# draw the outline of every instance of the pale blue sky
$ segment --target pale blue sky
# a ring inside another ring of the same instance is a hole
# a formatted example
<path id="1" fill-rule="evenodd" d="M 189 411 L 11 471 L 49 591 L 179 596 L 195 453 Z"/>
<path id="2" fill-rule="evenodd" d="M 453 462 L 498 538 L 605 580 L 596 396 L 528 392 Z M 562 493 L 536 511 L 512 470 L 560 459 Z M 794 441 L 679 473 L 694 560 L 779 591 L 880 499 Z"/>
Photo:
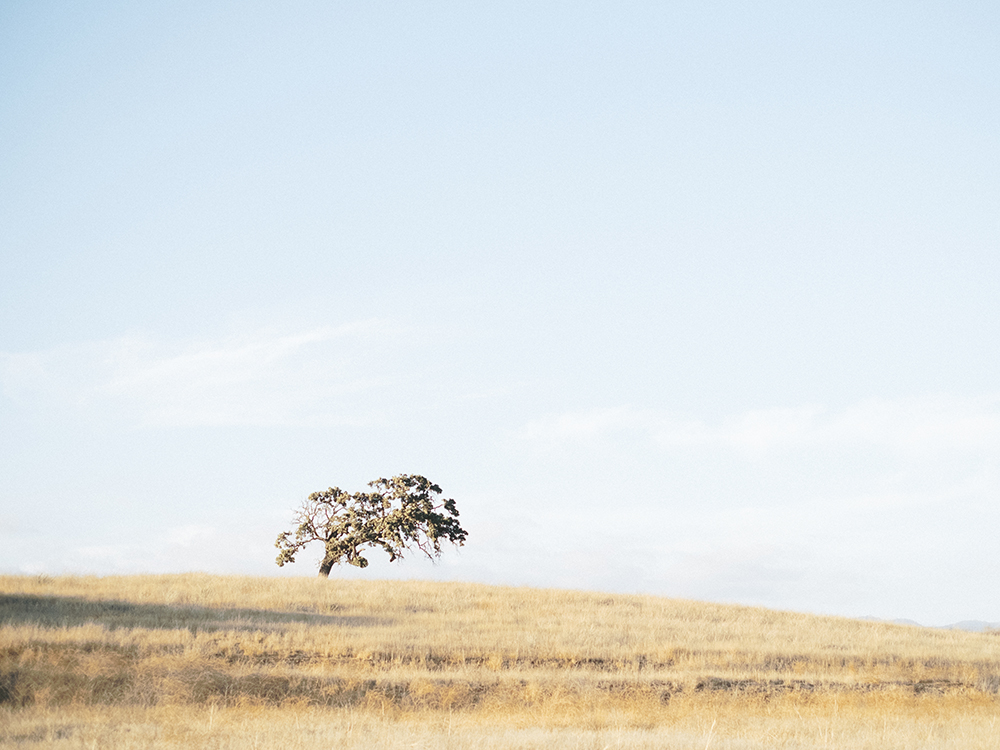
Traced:
<path id="1" fill-rule="evenodd" d="M 987 2 L 725 3 L 192 3 L 2 2 L 0 13 L 0 571 L 94 573 L 190 570 L 312 576 L 312 559 L 278 571 L 272 542 L 306 494 L 334 484 L 353 491 L 377 476 L 423 472 L 457 499 L 470 541 L 435 567 L 415 559 L 344 575 L 421 577 L 643 592 L 838 614 L 912 618 L 933 624 L 973 618 L 1000 621 L 997 529 L 1000 525 L 1000 146 L 1000 7 Z"/>

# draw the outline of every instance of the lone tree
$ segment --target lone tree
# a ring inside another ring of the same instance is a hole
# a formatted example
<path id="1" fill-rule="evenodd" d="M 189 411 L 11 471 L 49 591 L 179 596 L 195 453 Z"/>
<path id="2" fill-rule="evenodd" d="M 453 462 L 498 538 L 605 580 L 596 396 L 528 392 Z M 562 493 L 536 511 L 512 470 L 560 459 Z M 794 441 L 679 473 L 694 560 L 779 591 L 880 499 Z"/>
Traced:
<path id="1" fill-rule="evenodd" d="M 468 534 L 457 521 L 459 514 L 453 499 L 439 499 L 442 489 L 420 475 L 400 475 L 389 479 L 380 478 L 368 484 L 374 491 L 349 494 L 336 487 L 311 494 L 296 513 L 297 530 L 280 533 L 274 545 L 280 550 L 276 560 L 278 567 L 294 562 L 295 555 L 307 544 L 316 541 L 324 542 L 325 552 L 319 568 L 319 576 L 328 577 L 333 565 L 345 562 L 361 568 L 367 567 L 369 561 L 360 553 L 367 547 L 380 547 L 388 553 L 390 562 L 402 557 L 404 550 L 418 549 L 432 559 L 440 557 L 442 540 L 462 546 Z"/>

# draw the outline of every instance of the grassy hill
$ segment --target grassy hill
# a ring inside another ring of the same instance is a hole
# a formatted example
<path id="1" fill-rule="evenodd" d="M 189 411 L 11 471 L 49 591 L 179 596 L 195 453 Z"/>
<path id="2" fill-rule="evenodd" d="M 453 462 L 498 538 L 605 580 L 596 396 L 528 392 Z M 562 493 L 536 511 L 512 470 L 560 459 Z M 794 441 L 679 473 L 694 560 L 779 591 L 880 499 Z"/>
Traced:
<path id="1" fill-rule="evenodd" d="M 652 597 L 425 582 L 354 581 L 177 575 L 113 577 L 0 577 L 0 747 L 203 747 L 226 748 L 396 747 L 795 748 L 832 747 L 982 748 L 1000 746 L 1000 637 L 989 633 L 969 633 Z"/>

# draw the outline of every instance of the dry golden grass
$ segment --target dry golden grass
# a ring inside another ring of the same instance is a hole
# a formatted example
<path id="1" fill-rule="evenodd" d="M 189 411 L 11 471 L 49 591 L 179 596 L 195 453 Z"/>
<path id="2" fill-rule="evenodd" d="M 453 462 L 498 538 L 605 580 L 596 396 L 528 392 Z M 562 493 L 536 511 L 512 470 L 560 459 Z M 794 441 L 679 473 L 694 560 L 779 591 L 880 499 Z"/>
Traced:
<path id="1" fill-rule="evenodd" d="M 438 583 L 254 578 L 184 575 L 94 578 L 0 577 L 0 747 L 253 747 L 268 748 L 355 747 L 834 748 L 991 748 L 1000 746 L 1000 637 L 650 597 Z"/>

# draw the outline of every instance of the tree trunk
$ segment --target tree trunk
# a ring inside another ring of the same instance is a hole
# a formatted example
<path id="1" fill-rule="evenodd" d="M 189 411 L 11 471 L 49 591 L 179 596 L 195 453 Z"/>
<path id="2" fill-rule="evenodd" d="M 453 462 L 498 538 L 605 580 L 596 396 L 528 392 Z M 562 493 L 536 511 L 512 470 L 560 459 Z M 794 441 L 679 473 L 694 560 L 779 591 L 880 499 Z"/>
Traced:
<path id="1" fill-rule="evenodd" d="M 333 561 L 325 561 L 321 563 L 319 570 L 318 576 L 322 578 L 328 578 L 333 565 Z"/>

